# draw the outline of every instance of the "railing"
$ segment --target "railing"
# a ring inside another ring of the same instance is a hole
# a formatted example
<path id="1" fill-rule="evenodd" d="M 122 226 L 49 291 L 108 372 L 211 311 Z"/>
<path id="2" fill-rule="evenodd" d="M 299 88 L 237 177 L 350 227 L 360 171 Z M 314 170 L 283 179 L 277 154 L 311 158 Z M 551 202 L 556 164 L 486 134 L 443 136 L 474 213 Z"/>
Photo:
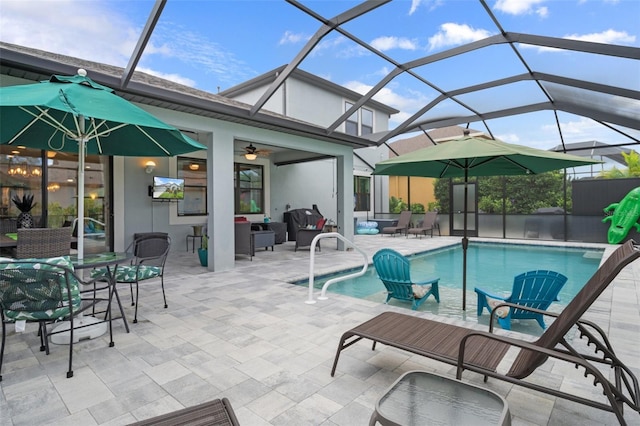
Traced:
<path id="1" fill-rule="evenodd" d="M 309 285 L 309 299 L 304 303 L 311 304 L 316 303 L 313 296 L 314 284 L 315 249 L 318 241 L 325 238 L 338 238 L 358 251 L 363 255 L 364 261 L 362 270 L 358 272 L 344 276 L 330 279 L 322 286 L 321 295 L 317 298 L 320 300 L 327 300 L 326 291 L 331 284 L 360 276 L 366 272 L 368 267 L 368 258 L 366 253 L 349 240 L 337 232 L 331 232 L 318 234 L 312 241 L 310 249 Z"/>

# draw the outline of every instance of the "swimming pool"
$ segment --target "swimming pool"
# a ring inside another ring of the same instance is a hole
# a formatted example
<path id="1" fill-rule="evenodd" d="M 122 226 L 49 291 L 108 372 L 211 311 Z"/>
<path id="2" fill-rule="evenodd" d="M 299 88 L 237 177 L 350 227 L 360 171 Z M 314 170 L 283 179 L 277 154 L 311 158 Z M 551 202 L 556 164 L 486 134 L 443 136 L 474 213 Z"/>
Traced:
<path id="1" fill-rule="evenodd" d="M 604 250 L 587 248 L 559 247 L 476 242 L 469 245 L 467 255 L 467 291 L 471 293 L 476 286 L 497 294 L 510 295 L 514 276 L 533 269 L 546 269 L 564 274 L 568 279 L 559 296 L 560 300 L 557 304 L 564 305 L 570 301 L 597 269 L 600 263 Z M 412 279 L 418 281 L 435 276 L 440 278 L 439 284 L 441 296 L 449 290 L 460 290 L 462 285 L 462 250 L 459 244 L 452 247 L 410 256 Z M 385 301 L 385 288 L 376 275 L 375 269 L 371 266 L 363 276 L 332 284 L 327 291 L 359 298 Z M 316 278 L 314 284 L 315 289 L 320 289 L 328 279 L 355 271 L 350 271 Z M 452 293 L 452 300 L 461 300 L 461 295 L 459 291 Z M 475 296 L 467 295 L 467 301 L 473 303 L 475 311 Z M 308 285 L 308 281 L 301 281 L 294 284 Z"/>

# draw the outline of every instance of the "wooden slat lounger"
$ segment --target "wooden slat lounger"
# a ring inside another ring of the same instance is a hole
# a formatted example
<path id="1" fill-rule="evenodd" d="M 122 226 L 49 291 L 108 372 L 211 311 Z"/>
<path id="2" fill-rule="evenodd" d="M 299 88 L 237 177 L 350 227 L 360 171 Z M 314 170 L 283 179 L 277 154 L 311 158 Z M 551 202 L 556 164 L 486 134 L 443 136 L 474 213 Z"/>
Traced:
<path id="1" fill-rule="evenodd" d="M 626 424 L 623 415 L 624 404 L 640 413 L 640 391 L 637 379 L 633 373 L 616 355 L 603 330 L 595 324 L 580 318 L 624 267 L 640 256 L 640 251 L 633 241 L 628 241 L 611 255 L 560 314 L 522 307 L 521 308 L 555 317 L 554 321 L 536 341 L 529 342 L 492 333 L 495 308 L 492 313 L 489 332 L 477 330 L 394 312 L 385 312 L 344 333 L 340 340 L 331 372 L 334 376 L 341 351 L 363 339 L 373 340 L 373 350 L 377 342 L 457 366 L 457 379 L 461 379 L 462 373 L 465 369 L 502 380 L 614 413 L 621 424 Z M 524 380 L 550 357 L 585 369 L 585 376 L 594 376 L 587 380 L 594 385 L 600 384 L 607 403 L 578 396 Z M 578 327 L 581 337 L 594 347 L 594 354 L 582 354 L 564 338 L 573 327 Z M 506 374 L 497 371 L 498 366 L 510 348 L 520 349 Z M 604 366 L 612 370 L 613 379 L 609 380 L 598 368 Z M 506 302 L 503 306 L 516 306 Z"/>
<path id="2" fill-rule="evenodd" d="M 228 398 L 212 400 L 202 404 L 172 412 L 135 423 L 130 426 L 209 426 L 240 426 Z"/>

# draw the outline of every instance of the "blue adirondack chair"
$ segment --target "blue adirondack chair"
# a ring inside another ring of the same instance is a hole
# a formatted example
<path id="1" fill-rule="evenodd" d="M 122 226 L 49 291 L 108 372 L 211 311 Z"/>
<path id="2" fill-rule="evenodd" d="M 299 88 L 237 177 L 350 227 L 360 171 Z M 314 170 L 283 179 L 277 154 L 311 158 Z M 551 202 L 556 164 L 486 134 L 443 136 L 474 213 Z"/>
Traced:
<path id="1" fill-rule="evenodd" d="M 566 276 L 556 272 L 544 270 L 534 270 L 515 276 L 511 295 L 507 297 L 495 295 L 476 287 L 474 290 L 477 294 L 477 315 L 481 315 L 485 307 L 489 313 L 498 305 L 503 302 L 508 302 L 545 311 L 553 301 L 558 301 L 558 295 L 567 280 Z M 503 329 L 511 330 L 511 319 L 535 319 L 544 330 L 545 326 L 542 314 L 532 312 L 512 307 L 499 307 L 496 315 L 498 322 Z"/>
<path id="2" fill-rule="evenodd" d="M 431 278 L 425 281 L 413 282 L 410 276 L 410 263 L 403 255 L 392 249 L 381 249 L 373 255 L 373 262 L 378 276 L 386 288 L 388 293 L 385 303 L 388 303 L 391 298 L 412 302 L 412 309 L 416 310 L 431 294 L 439 304 L 439 291 L 438 286 L 439 278 Z"/>

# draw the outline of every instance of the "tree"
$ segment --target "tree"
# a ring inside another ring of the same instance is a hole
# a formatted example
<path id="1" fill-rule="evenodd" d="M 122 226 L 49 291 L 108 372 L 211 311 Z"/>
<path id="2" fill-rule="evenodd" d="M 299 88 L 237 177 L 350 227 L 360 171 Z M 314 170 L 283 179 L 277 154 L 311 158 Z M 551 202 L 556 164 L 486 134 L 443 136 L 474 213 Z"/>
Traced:
<path id="1" fill-rule="evenodd" d="M 406 202 L 405 202 L 400 198 L 396 198 L 395 196 L 391 196 L 390 198 L 389 205 L 389 211 L 392 213 L 399 213 L 408 209 L 408 206 Z"/>
<path id="2" fill-rule="evenodd" d="M 611 169 L 600 172 L 599 177 L 611 179 L 619 178 L 636 177 L 640 177 L 640 156 L 636 151 L 632 150 L 628 154 L 624 152 L 621 153 L 624 159 L 627 166 L 627 170 L 618 170 L 615 166 Z"/>

